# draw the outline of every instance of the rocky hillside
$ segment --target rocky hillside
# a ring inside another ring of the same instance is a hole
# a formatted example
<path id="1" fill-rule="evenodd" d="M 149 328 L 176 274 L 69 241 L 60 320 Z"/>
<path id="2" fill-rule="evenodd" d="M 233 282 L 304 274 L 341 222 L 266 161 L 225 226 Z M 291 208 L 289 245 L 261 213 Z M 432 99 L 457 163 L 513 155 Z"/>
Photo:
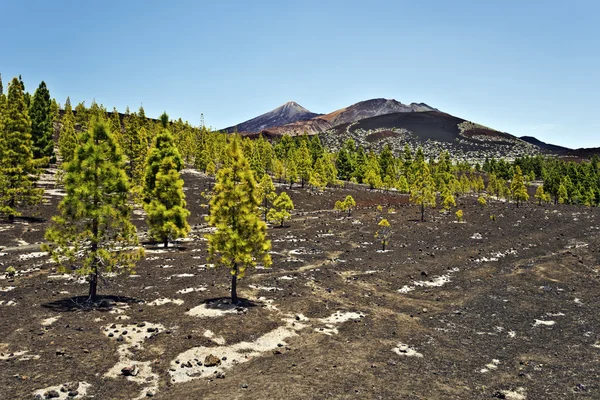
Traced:
<path id="1" fill-rule="evenodd" d="M 427 157 L 436 157 L 443 151 L 449 151 L 455 159 L 464 160 L 471 162 L 481 162 L 487 157 L 501 157 L 510 159 L 521 156 L 538 154 L 547 150 L 506 133 L 501 132 L 437 111 L 427 111 L 410 113 L 395 113 L 378 116 L 336 126 L 320 134 L 322 142 L 331 149 L 338 149 L 347 139 L 352 139 L 356 144 L 378 152 L 385 144 L 389 144 L 395 153 L 399 153 L 407 143 L 413 150 L 422 147 Z"/>
<path id="2" fill-rule="evenodd" d="M 395 113 L 408 113 L 430 111 L 438 111 L 438 110 L 423 103 L 412 103 L 409 105 L 404 104 L 393 99 L 386 99 L 380 98 L 363 101 L 335 111 L 325 115 L 317 116 L 309 120 L 301 121 L 265 129 L 263 133 L 270 135 L 279 135 L 286 134 L 297 135 L 306 133 L 310 135 L 320 133 L 339 125 L 361 120 L 368 118 Z"/>
<path id="3" fill-rule="evenodd" d="M 271 111 L 237 125 L 223 129 L 228 132 L 233 132 L 237 130 L 239 132 L 260 132 L 267 129 L 292 123 L 299 121 L 303 121 L 308 120 L 319 115 L 310 111 L 295 102 L 291 101 Z"/>

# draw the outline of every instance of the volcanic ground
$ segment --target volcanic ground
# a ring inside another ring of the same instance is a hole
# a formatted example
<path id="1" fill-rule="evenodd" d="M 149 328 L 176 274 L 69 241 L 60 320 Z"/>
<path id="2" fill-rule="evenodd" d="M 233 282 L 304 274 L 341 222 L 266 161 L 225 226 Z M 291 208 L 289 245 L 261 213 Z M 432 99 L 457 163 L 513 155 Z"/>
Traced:
<path id="1" fill-rule="evenodd" d="M 420 212 L 404 195 L 368 190 L 364 187 L 328 188 L 320 195 L 301 188 L 286 189 L 297 207 L 285 228 L 270 227 L 273 267 L 250 269 L 238 285 L 242 303 L 230 306 L 228 269 L 208 264 L 205 234 L 211 231 L 202 218 L 208 211 L 200 194 L 212 185 L 211 179 L 187 169 L 183 174 L 193 230 L 189 237 L 165 248 L 149 241 L 142 211 L 133 213 L 146 254 L 132 275 L 105 277 L 99 289 L 104 298 L 98 308 L 82 308 L 79 304 L 88 292 L 86 279 L 59 274 L 47 254 L 38 247 L 63 192 L 46 176 L 46 202 L 12 224 L 0 224 L 0 399 L 66 398 L 127 399 L 153 397 L 159 399 L 326 399 L 559 399 L 600 398 L 600 217 L 598 208 L 528 204 L 520 207 L 491 199 L 483 209 L 472 196 L 458 198 L 458 207 L 464 211 L 464 223 L 457 222 L 453 211 L 427 210 L 425 222 L 419 222 Z M 388 218 L 394 232 L 386 252 L 374 236 L 380 217 Z M 332 211 L 334 203 L 350 193 L 356 200 L 358 208 L 349 215 Z M 18 271 L 13 278 L 3 273 L 10 265 Z"/>

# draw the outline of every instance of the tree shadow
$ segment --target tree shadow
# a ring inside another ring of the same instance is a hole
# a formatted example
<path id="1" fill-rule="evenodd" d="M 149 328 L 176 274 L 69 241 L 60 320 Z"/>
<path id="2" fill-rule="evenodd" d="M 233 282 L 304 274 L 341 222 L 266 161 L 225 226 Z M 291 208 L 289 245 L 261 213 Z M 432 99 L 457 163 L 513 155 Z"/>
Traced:
<path id="1" fill-rule="evenodd" d="M 37 216 L 18 216 L 20 217 L 15 217 L 15 222 L 17 221 L 21 221 L 29 223 L 41 223 L 48 222 L 48 219 L 46 218 L 41 217 Z"/>
<path id="2" fill-rule="evenodd" d="M 211 309 L 220 310 L 224 311 L 239 308 L 250 308 L 259 306 L 260 305 L 249 299 L 238 297 L 237 303 L 232 303 L 230 297 L 220 297 L 218 298 L 212 298 L 204 300 L 201 304 L 205 304 L 206 308 Z"/>
<path id="3" fill-rule="evenodd" d="M 105 295 L 107 296 L 97 296 L 96 300 L 93 303 L 88 296 L 77 296 L 61 299 L 41 305 L 43 307 L 55 312 L 93 311 L 97 311 L 106 312 L 111 310 L 117 306 L 117 303 L 132 304 L 141 303 L 141 300 L 129 297 L 123 296 Z"/>

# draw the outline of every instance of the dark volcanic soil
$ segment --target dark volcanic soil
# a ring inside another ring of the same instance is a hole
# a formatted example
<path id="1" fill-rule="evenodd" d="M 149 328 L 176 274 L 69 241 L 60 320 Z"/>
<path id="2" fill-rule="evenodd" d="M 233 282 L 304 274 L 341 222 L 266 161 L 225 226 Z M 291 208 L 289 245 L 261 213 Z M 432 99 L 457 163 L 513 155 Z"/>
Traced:
<path id="1" fill-rule="evenodd" d="M 474 197 L 459 199 L 466 223 L 455 223 L 454 210 L 445 215 L 433 209 L 424 223 L 418 222 L 418 207 L 408 205 L 404 196 L 353 188 L 331 189 L 318 196 L 300 188 L 288 191 L 297 206 L 288 228 L 270 228 L 274 264 L 271 269 L 251 269 L 239 285 L 239 294 L 248 301 L 236 309 L 219 300 L 229 295 L 229 280 L 226 269 L 207 266 L 203 201 L 199 195 L 211 182 L 189 170 L 184 175 L 193 228 L 190 238 L 166 249 L 146 243 L 146 256 L 133 275 L 108 278 L 100 289 L 111 309 L 84 310 L 77 306 L 75 297 L 87 294 L 87 284 L 57 274 L 47 255 L 38 250 L 46 225 L 60 198 L 60 190 L 49 194 L 50 203 L 37 208 L 38 217 L 0 225 L 0 271 L 11 265 L 21 272 L 13 279 L 0 274 L 0 399 L 29 399 L 54 387 L 63 400 L 69 393 L 60 387 L 69 382 L 72 398 L 120 399 L 145 398 L 150 394 L 159 399 L 280 399 L 356 398 L 361 399 L 559 399 L 600 398 L 600 329 L 599 270 L 600 216 L 597 208 L 521 206 L 492 201 L 485 209 L 478 206 Z M 388 251 L 382 252 L 374 237 L 378 217 L 377 204 L 386 205 L 383 212 L 395 231 Z M 349 194 L 354 196 L 359 206 L 350 217 L 331 211 L 335 202 Z M 220 359 L 220 366 L 202 366 L 210 353 Z M 136 217 L 143 241 L 146 228 L 139 212 Z M 121 368 L 135 366 L 131 376 L 124 376 Z"/>

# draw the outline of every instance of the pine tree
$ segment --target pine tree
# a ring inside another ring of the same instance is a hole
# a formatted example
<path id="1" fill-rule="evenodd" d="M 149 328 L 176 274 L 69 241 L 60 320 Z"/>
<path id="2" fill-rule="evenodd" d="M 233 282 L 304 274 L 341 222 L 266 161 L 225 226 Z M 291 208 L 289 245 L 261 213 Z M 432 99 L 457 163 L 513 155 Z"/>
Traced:
<path id="1" fill-rule="evenodd" d="M 424 221 L 425 207 L 436 207 L 436 198 L 435 183 L 432 179 L 428 165 L 424 161 L 418 162 L 415 161 L 414 165 L 416 165 L 416 176 L 410 192 L 410 200 L 414 203 L 420 206 L 421 212 L 421 221 Z"/>
<path id="2" fill-rule="evenodd" d="M 515 166 L 514 172 L 511 184 L 511 189 L 512 195 L 516 202 L 516 206 L 519 207 L 519 203 L 528 200 L 529 196 L 527 192 L 527 189 L 524 183 L 524 180 L 520 166 Z"/>
<path id="3" fill-rule="evenodd" d="M 388 244 L 393 232 L 390 224 L 387 219 L 383 218 L 378 224 L 379 228 L 375 235 L 375 238 L 379 239 L 382 245 L 382 251 L 385 251 L 387 243 Z"/>
<path id="4" fill-rule="evenodd" d="M 127 114 L 125 118 L 125 131 L 123 139 L 123 152 L 127 159 L 127 173 L 135 190 L 143 184 L 146 160 L 148 153 L 148 132 L 144 124 L 140 125 L 140 121 L 145 121 L 145 119 L 140 119 L 135 112 L 132 114 Z"/>
<path id="5" fill-rule="evenodd" d="M 544 202 L 546 197 L 545 194 L 543 185 L 541 185 L 537 187 L 536 192 L 534 197 L 538 200 L 538 203 L 541 207 L 542 203 L 543 202 Z"/>
<path id="6" fill-rule="evenodd" d="M 75 272 L 81 275 L 87 275 L 89 279 L 89 301 L 96 302 L 98 279 L 102 273 L 132 271 L 137 260 L 143 256 L 143 249 L 139 247 L 135 226 L 130 222 L 131 210 L 129 203 L 129 183 L 124 171 L 125 164 L 119 148 L 114 141 L 107 124 L 94 119 L 90 125 L 90 129 L 81 133 L 74 158 L 66 167 L 65 184 L 66 195 L 59 206 L 59 214 L 53 218 L 53 223 L 48 229 L 45 236 L 49 243 L 42 246 L 43 251 L 48 251 L 62 272 Z"/>
<path id="7" fill-rule="evenodd" d="M 367 163 L 366 167 L 363 181 L 368 184 L 371 190 L 377 188 L 381 188 L 382 184 L 380 169 L 379 163 L 376 157 L 370 156 Z"/>
<path id="8" fill-rule="evenodd" d="M 568 202 L 568 194 L 567 189 L 564 183 L 561 182 L 558 187 L 557 195 L 558 201 L 559 204 L 563 204 L 567 202 Z"/>
<path id="9" fill-rule="evenodd" d="M 14 217 L 22 214 L 17 211 L 18 207 L 41 203 L 43 190 L 35 188 L 35 184 L 39 177 L 39 161 L 34 160 L 32 149 L 31 130 L 31 125 L 26 106 L 21 83 L 18 79 L 14 78 L 8 88 L 8 96 L 3 107 L 4 108 L 3 129 L 0 134 L 0 214 L 8 216 L 10 222 L 14 221 Z"/>
<path id="10" fill-rule="evenodd" d="M 304 187 L 305 183 L 309 181 L 312 170 L 312 166 L 313 162 L 310 152 L 307 146 L 306 139 L 303 139 L 300 146 L 296 152 L 295 159 L 295 163 L 297 167 L 297 171 L 301 182 L 301 187 Z"/>
<path id="11" fill-rule="evenodd" d="M 441 193 L 442 207 L 447 210 L 448 210 L 452 207 L 456 207 L 456 203 L 455 198 L 452 192 L 448 186 L 449 185 L 444 185 L 443 190 L 442 188 Z"/>
<path id="12" fill-rule="evenodd" d="M 72 161 L 78 142 L 77 143 L 78 138 L 75 129 L 75 120 L 71 106 L 70 100 L 68 96 L 65 105 L 65 110 L 62 119 L 61 118 L 62 125 L 60 129 L 58 144 L 60 154 L 64 164 Z"/>
<path id="13" fill-rule="evenodd" d="M 276 197 L 275 187 L 270 176 L 268 174 L 264 174 L 258 186 L 258 194 L 259 202 L 262 203 L 264 221 L 267 222 L 267 216 L 269 208 L 269 203 L 273 201 Z"/>
<path id="14" fill-rule="evenodd" d="M 123 136 L 121 122 L 120 115 L 117 109 L 113 107 L 113 111 L 110 118 L 111 132 L 115 140 L 119 145 L 122 149 L 124 147 Z"/>
<path id="15" fill-rule="evenodd" d="M 210 202 L 210 216 L 206 218 L 210 226 L 216 227 L 216 233 L 207 235 L 209 258 L 230 269 L 231 279 L 231 293 L 232 303 L 237 303 L 237 279 L 243 277 L 247 266 L 255 266 L 260 260 L 267 268 L 272 262 L 269 253 L 271 246 L 270 241 L 266 239 L 266 225 L 260 218 L 256 184 L 253 174 L 240 148 L 239 137 L 235 136 L 231 141 L 227 150 L 231 160 L 230 165 L 220 169 L 217 175 L 213 196 Z"/>
<path id="16" fill-rule="evenodd" d="M 280 223 L 280 227 L 283 227 L 285 222 L 291 218 L 291 214 L 292 213 L 288 212 L 294 209 L 294 205 L 289 195 L 285 192 L 281 192 L 279 196 L 273 201 L 273 207 L 268 211 L 267 219 L 271 221 L 275 221 Z"/>
<path id="17" fill-rule="evenodd" d="M 343 209 L 344 210 L 348 212 L 348 216 L 350 216 L 352 211 L 356 206 L 356 203 L 354 199 L 351 195 L 347 195 L 345 199 L 342 203 Z"/>
<path id="18" fill-rule="evenodd" d="M 398 180 L 396 184 L 396 188 L 399 192 L 404 194 L 409 193 L 409 185 L 407 180 L 405 176 L 403 175 L 401 175 Z"/>
<path id="19" fill-rule="evenodd" d="M 81 129 L 87 129 L 89 120 L 89 113 L 86 107 L 85 106 L 85 102 L 81 102 L 76 105 L 74 111 L 75 120 L 75 124 L 80 126 Z"/>
<path id="20" fill-rule="evenodd" d="M 169 241 L 175 238 L 186 237 L 190 230 L 187 220 L 190 214 L 186 207 L 185 195 L 183 191 L 184 182 L 179 173 L 183 166 L 183 161 L 171 134 L 166 128 L 166 124 L 163 119 L 163 131 L 156 136 L 148 158 L 144 182 L 143 196 L 144 208 L 148 217 L 147 221 L 150 228 L 150 235 L 163 243 L 166 248 Z"/>

